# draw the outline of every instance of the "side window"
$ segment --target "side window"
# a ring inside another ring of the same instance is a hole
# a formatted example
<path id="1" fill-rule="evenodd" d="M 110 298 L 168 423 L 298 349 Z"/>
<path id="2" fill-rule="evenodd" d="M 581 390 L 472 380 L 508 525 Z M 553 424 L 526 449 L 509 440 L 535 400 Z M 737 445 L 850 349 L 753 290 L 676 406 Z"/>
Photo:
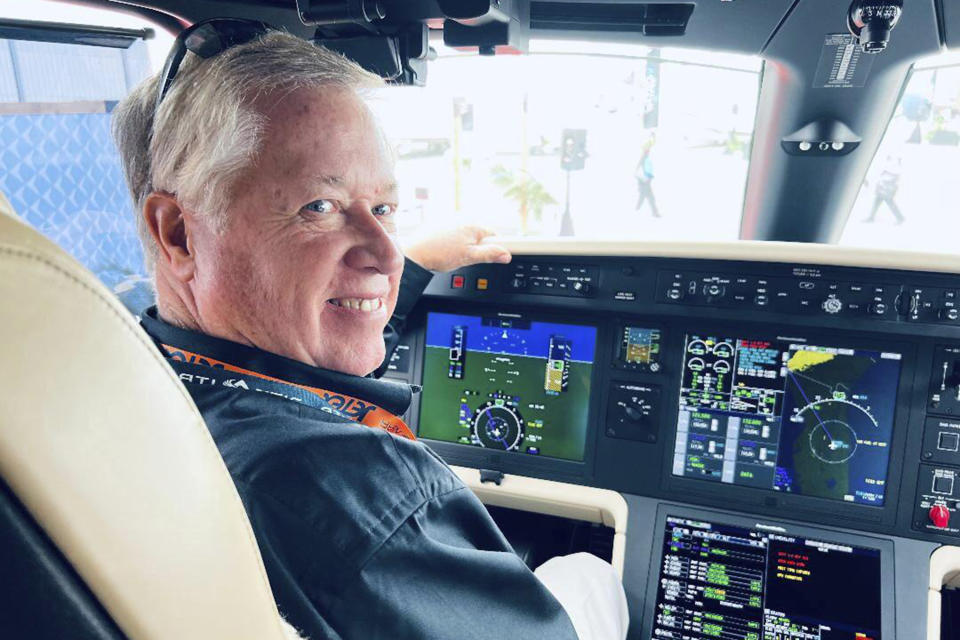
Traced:
<path id="1" fill-rule="evenodd" d="M 0 34 L 11 36 L 0 40 L 0 192 L 20 217 L 53 240 L 98 276 L 134 314 L 153 302 L 152 287 L 146 275 L 133 210 L 110 129 L 111 113 L 119 100 L 163 63 L 164 51 L 172 39 L 145 21 L 105 11 L 38 1 L 0 8 L 0 22 L 8 26 Z M 118 37 L 97 40 L 113 46 L 81 44 L 91 27 L 112 27 Z M 75 26 L 76 36 L 66 38 L 48 21 L 51 16 Z"/>

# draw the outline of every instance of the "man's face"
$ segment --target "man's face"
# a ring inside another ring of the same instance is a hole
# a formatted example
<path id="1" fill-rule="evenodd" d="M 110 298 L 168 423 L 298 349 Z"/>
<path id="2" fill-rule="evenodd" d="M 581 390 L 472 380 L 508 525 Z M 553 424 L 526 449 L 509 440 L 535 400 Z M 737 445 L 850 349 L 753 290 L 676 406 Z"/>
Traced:
<path id="1" fill-rule="evenodd" d="M 308 89 L 261 99 L 258 106 L 269 121 L 261 149 L 251 168 L 235 184 L 225 230 L 219 234 L 203 221 L 193 220 L 189 242 L 197 264 L 193 288 L 200 330 L 317 366 L 362 376 L 377 368 L 384 356 L 382 331 L 396 304 L 403 259 L 394 238 L 397 195 L 389 153 L 369 111 L 352 91 Z"/>

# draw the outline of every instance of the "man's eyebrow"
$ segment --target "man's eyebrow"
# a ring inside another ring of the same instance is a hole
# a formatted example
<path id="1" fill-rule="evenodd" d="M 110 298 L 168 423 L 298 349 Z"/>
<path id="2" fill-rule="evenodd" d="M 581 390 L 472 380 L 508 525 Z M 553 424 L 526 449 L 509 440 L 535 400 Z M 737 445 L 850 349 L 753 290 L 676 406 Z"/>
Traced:
<path id="1" fill-rule="evenodd" d="M 314 180 L 329 186 L 338 186 L 342 185 L 345 181 L 343 177 L 337 175 L 319 174 L 321 175 L 314 176 Z"/>
<path id="2" fill-rule="evenodd" d="M 398 191 L 398 182 L 390 182 L 383 184 L 379 190 L 380 193 L 394 193 Z"/>

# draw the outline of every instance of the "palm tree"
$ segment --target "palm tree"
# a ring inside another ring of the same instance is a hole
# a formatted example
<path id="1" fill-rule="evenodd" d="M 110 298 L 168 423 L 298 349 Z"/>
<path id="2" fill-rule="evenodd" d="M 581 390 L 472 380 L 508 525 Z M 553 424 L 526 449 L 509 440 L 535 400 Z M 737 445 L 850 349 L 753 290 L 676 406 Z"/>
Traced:
<path id="1" fill-rule="evenodd" d="M 549 205 L 557 204 L 557 202 L 541 183 L 526 171 L 520 170 L 509 170 L 501 164 L 493 167 L 491 171 L 494 184 L 503 190 L 506 197 L 515 200 L 519 205 L 522 232 L 527 234 L 528 213 L 532 213 L 533 219 L 539 223 L 542 219 L 544 208 Z"/>

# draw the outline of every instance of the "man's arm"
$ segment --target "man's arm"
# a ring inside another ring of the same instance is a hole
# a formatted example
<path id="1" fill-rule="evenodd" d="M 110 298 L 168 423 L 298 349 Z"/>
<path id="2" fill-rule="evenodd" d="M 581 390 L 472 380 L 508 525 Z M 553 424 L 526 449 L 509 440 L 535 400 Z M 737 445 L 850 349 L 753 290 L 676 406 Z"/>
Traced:
<path id="1" fill-rule="evenodd" d="M 544 585 L 510 549 L 508 544 L 469 489 L 462 488 L 425 503 L 406 520 L 361 569 L 354 580 L 343 586 L 339 605 L 330 613 L 335 629 L 348 624 L 349 632 L 341 631 L 342 635 L 352 637 L 428 638 L 466 640 L 487 640 L 501 638 L 522 638 L 526 640 L 577 640 L 577 633 L 565 610 Z"/>
<path id="2" fill-rule="evenodd" d="M 577 640 L 576 630 L 559 602 L 515 554 L 481 503 L 429 448 L 376 430 L 330 423 L 325 438 L 286 439 L 273 455 L 249 464 L 250 481 L 235 479 L 251 522 L 279 609 L 288 621 L 309 638 L 362 638 L 487 640 L 491 638 L 523 638 L 527 640 Z M 271 432 L 298 433 L 298 425 L 291 423 L 278 430 L 275 420 L 269 420 Z"/>
<path id="3" fill-rule="evenodd" d="M 383 334 L 385 345 L 385 359 L 373 374 L 375 378 L 380 378 L 386 371 L 392 355 L 398 344 L 401 335 L 406 324 L 407 317 L 416 304 L 433 275 L 432 271 L 426 269 L 407 257 L 405 260 L 404 269 L 400 284 L 396 307 L 393 314 L 384 329 Z"/>

